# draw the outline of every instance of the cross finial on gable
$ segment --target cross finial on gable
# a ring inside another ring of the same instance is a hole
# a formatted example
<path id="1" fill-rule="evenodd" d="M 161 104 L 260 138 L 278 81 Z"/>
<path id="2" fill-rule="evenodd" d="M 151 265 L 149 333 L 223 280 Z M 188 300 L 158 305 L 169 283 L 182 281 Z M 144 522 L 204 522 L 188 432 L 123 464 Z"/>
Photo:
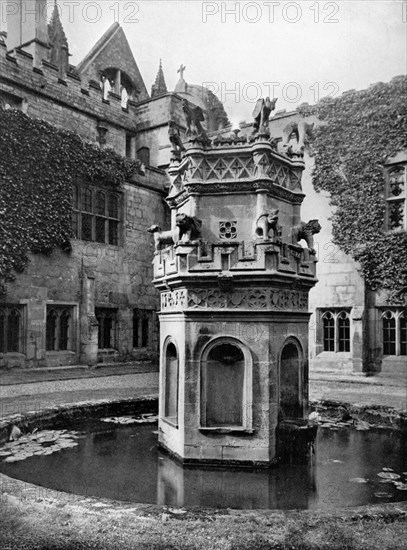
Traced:
<path id="1" fill-rule="evenodd" d="M 182 63 L 180 67 L 177 71 L 179 74 L 180 72 L 180 78 L 183 79 L 183 74 L 186 69 L 186 65 L 185 67 Z"/>

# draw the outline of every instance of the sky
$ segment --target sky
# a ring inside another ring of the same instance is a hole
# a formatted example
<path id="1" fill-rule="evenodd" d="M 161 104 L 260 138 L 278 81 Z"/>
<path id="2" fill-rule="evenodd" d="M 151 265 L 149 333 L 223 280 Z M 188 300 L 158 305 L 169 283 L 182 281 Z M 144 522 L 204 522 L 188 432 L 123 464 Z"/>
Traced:
<path id="1" fill-rule="evenodd" d="M 263 96 L 278 97 L 277 108 L 291 110 L 303 102 L 313 103 L 327 95 L 336 96 L 349 89 L 362 89 L 378 81 L 388 82 L 393 76 L 407 73 L 407 1 L 378 0 L 324 1 L 266 1 L 212 2 L 196 0 L 139 0 L 135 1 L 121 0 L 58 0 L 61 17 L 70 46 L 71 64 L 77 64 L 106 30 L 117 21 L 123 27 L 148 90 L 154 81 L 161 57 L 168 89 L 173 90 L 179 77 L 177 70 L 181 64 L 186 66 L 184 77 L 189 84 L 205 84 L 219 96 L 235 126 L 241 120 L 250 120 L 256 99 Z M 5 13 L 16 0 L 0 0 L 1 29 L 6 30 Z M 49 9 L 53 7 L 53 0 L 49 0 Z"/>

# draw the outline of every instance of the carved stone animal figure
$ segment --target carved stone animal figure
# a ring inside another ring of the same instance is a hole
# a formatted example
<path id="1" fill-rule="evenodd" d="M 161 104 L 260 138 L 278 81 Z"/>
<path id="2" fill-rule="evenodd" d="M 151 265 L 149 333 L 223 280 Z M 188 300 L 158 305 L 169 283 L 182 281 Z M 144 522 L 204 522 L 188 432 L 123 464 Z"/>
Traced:
<path id="1" fill-rule="evenodd" d="M 191 135 L 206 136 L 205 132 L 201 124 L 205 120 L 204 115 L 202 109 L 198 106 L 192 106 L 187 100 L 183 99 L 182 103 L 182 107 L 185 115 L 187 128 L 187 135 Z"/>
<path id="2" fill-rule="evenodd" d="M 266 212 L 260 216 L 256 221 L 256 227 L 255 232 L 256 236 L 266 240 L 269 238 L 269 233 L 271 229 L 273 232 L 273 240 L 278 240 L 281 235 L 281 229 L 278 223 L 278 219 L 279 209 L 274 209 L 269 212 Z"/>
<path id="3" fill-rule="evenodd" d="M 176 225 L 178 229 L 178 241 L 188 242 L 199 239 L 201 236 L 201 231 L 202 221 L 194 216 L 190 216 L 184 213 L 178 213 L 176 216 Z"/>
<path id="4" fill-rule="evenodd" d="M 169 125 L 168 136 L 173 148 L 173 151 L 177 152 L 180 151 L 185 151 L 185 148 L 182 142 L 179 129 L 172 120 L 171 122 L 170 120 Z"/>
<path id="5" fill-rule="evenodd" d="M 253 128 L 253 134 L 260 132 L 264 132 L 269 133 L 268 124 L 270 113 L 275 109 L 276 103 L 278 98 L 274 98 L 271 101 L 269 97 L 266 97 L 266 99 L 260 98 L 262 99 L 257 100 L 255 108 L 252 115 L 254 119 Z"/>
<path id="6" fill-rule="evenodd" d="M 316 252 L 314 248 L 314 240 L 313 236 L 321 231 L 321 226 L 316 218 L 306 223 L 302 221 L 297 225 L 293 227 L 292 232 L 292 241 L 294 245 L 298 245 L 299 241 L 305 240 L 310 251 L 315 254 Z"/>
<path id="7" fill-rule="evenodd" d="M 312 139 L 314 134 L 313 133 L 314 123 L 309 123 L 302 119 L 289 123 L 283 130 L 284 137 L 283 144 L 288 146 L 293 137 L 297 142 L 299 149 L 303 149 L 310 139 Z"/>
<path id="8" fill-rule="evenodd" d="M 176 216 L 175 228 L 167 231 L 162 231 L 158 225 L 153 225 L 147 231 L 153 234 L 155 245 L 155 251 L 157 252 L 164 246 L 178 244 L 178 241 L 187 242 L 201 238 L 201 229 L 202 221 L 195 217 L 192 217 L 184 213 L 178 213 Z"/>
<path id="9" fill-rule="evenodd" d="M 152 233 L 154 238 L 155 246 L 155 251 L 157 252 L 161 249 L 162 245 L 167 246 L 175 243 L 174 237 L 176 237 L 177 231 L 167 230 L 169 231 L 162 231 L 158 225 L 152 225 L 148 230 L 148 232 Z"/>

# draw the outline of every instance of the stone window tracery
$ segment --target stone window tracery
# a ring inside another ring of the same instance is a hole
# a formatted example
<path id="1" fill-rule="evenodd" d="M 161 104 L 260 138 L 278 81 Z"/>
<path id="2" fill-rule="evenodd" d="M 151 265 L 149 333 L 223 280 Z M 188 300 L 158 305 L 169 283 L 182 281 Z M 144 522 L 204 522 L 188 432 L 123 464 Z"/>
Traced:
<path id="1" fill-rule="evenodd" d="M 0 305 L 0 353 L 21 353 L 23 345 L 22 338 L 23 329 L 22 308 L 18 305 Z"/>
<path id="2" fill-rule="evenodd" d="M 388 169 L 386 173 L 386 225 L 387 230 L 407 230 L 407 212 L 406 189 L 406 169 L 405 165 L 398 165 Z"/>
<path id="3" fill-rule="evenodd" d="M 323 351 L 332 352 L 350 352 L 350 320 L 349 311 L 341 309 L 331 309 L 323 311 L 321 316 L 322 324 Z"/>
<path id="4" fill-rule="evenodd" d="M 382 333 L 383 355 L 406 356 L 407 354 L 407 320 L 405 316 L 405 312 L 400 309 L 396 308 L 387 310 L 383 312 L 381 317 L 382 325 Z"/>
<path id="5" fill-rule="evenodd" d="M 73 213 L 73 228 L 74 238 L 117 246 L 119 242 L 120 216 L 120 198 L 117 194 L 106 191 L 97 190 L 86 187 L 81 187 L 74 185 L 72 193 Z"/>
<path id="6" fill-rule="evenodd" d="M 72 307 L 60 306 L 47 306 L 46 329 L 46 351 L 64 351 L 71 350 L 73 346 L 73 336 Z"/>
<path id="7" fill-rule="evenodd" d="M 237 238 L 237 222 L 235 221 L 220 221 L 219 224 L 219 238 L 223 240 L 232 240 Z"/>

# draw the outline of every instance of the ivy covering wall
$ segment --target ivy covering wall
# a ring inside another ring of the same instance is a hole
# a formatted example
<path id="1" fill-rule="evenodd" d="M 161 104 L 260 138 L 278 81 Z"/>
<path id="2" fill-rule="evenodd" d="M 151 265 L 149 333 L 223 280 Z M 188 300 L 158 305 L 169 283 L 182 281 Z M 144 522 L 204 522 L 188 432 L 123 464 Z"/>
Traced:
<path id="1" fill-rule="evenodd" d="M 136 162 L 124 158 L 109 149 L 102 150 L 96 146 L 85 142 L 75 133 L 60 130 L 45 122 L 30 118 L 17 110 L 0 111 L 0 284 L 15 279 L 15 272 L 22 272 L 28 264 L 28 252 L 49 254 L 58 246 L 69 253 L 72 234 L 72 215 L 71 192 L 72 184 L 75 180 L 109 184 L 118 187 L 136 171 Z"/>
<path id="2" fill-rule="evenodd" d="M 378 83 L 365 90 L 348 92 L 337 98 L 322 99 L 317 105 L 301 107 L 300 112 L 303 116 L 316 115 L 321 122 L 316 129 L 313 144 L 315 155 L 315 167 L 313 173 L 313 183 L 316 191 L 328 191 L 334 211 L 332 218 L 334 243 L 360 263 L 362 276 L 370 289 L 375 290 L 381 289 L 387 292 L 389 302 L 396 304 L 406 303 L 407 289 L 407 231 L 387 232 L 384 226 L 386 204 L 385 199 L 385 182 L 383 169 L 386 159 L 407 148 L 407 76 L 395 77 L 390 83 Z"/>

